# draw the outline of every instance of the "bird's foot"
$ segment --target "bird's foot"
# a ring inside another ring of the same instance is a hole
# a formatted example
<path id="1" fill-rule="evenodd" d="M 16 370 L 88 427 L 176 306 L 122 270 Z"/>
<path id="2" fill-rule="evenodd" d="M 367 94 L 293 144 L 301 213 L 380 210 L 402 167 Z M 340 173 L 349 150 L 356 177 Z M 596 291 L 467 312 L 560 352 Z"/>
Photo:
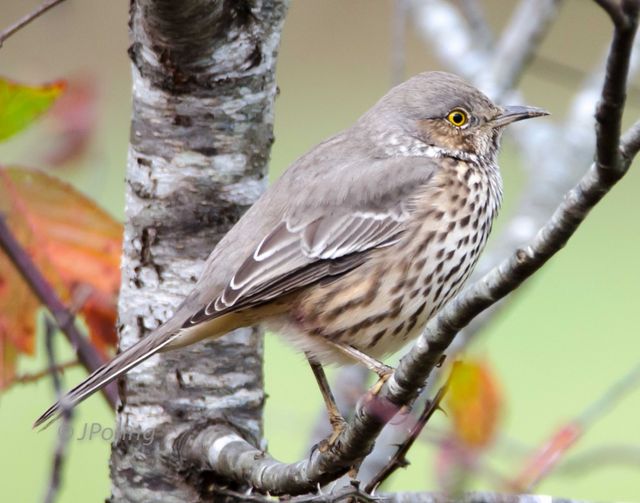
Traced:
<path id="1" fill-rule="evenodd" d="M 330 418 L 332 432 L 330 436 L 323 440 L 318 443 L 318 449 L 321 453 L 325 453 L 333 446 L 340 435 L 345 429 L 347 424 L 343 417 L 339 415 L 337 415 Z"/>
<path id="2" fill-rule="evenodd" d="M 379 393 L 385 383 L 391 376 L 394 372 L 394 368 L 386 365 L 380 364 L 380 366 L 375 369 L 376 373 L 379 377 L 378 381 L 374 384 L 370 390 L 370 392 L 374 397 Z"/>

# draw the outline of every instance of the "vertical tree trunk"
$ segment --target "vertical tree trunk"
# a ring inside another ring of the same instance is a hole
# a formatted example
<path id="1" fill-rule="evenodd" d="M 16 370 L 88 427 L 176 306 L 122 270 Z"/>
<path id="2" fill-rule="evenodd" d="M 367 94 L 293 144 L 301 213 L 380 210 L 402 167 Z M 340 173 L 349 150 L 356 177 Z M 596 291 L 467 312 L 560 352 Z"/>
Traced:
<path id="1" fill-rule="evenodd" d="M 272 143 L 273 101 L 276 94 L 275 61 L 287 0 L 133 0 L 131 6 L 130 28 L 133 81 L 133 110 L 126 182 L 126 215 L 119 328 L 121 348 L 128 347 L 167 318 L 196 281 L 205 258 L 225 232 L 256 199 L 265 186 L 268 155 Z M 123 404 L 118 412 L 117 433 L 111 456 L 112 501 L 196 501 L 201 499 L 200 477 L 173 471 L 168 449 L 172 439 L 185 426 L 201 422 L 227 421 L 257 443 L 261 437 L 261 416 L 263 400 L 261 335 L 255 330 L 245 329 L 215 341 L 154 357 L 133 371 L 121 382 L 120 393 Z"/>

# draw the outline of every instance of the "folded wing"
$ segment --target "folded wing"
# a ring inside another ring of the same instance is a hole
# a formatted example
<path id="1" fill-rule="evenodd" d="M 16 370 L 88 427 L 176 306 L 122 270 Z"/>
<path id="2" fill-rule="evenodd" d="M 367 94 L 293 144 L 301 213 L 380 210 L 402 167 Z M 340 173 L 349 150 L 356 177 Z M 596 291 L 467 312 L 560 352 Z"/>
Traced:
<path id="1" fill-rule="evenodd" d="M 260 243 L 254 251 L 239 267 L 222 293 L 189 319 L 185 326 L 197 324 L 227 312 L 262 303 L 325 278 L 342 274 L 360 265 L 372 251 L 391 245 L 398 241 L 406 227 L 409 215 L 400 203 L 386 211 L 373 211 L 329 214 L 304 223 L 295 224 L 285 220 L 279 223 Z"/>

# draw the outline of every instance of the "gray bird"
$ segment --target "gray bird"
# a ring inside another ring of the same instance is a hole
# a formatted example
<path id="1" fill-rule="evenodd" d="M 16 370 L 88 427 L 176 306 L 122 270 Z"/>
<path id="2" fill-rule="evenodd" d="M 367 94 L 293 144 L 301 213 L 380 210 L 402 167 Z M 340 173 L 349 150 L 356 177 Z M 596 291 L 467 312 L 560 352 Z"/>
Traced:
<path id="1" fill-rule="evenodd" d="M 102 366 L 41 415 L 33 426 L 38 426 L 60 413 L 62 401 L 71 407 L 159 351 L 172 350 L 209 337 L 219 337 L 236 328 L 259 324 L 285 337 L 308 357 L 326 402 L 335 437 L 343 425 L 322 370 L 322 364 L 361 362 L 384 380 L 393 370 L 378 361 L 416 337 L 425 325 L 460 288 L 471 273 L 484 246 L 501 203 L 502 183 L 496 159 L 504 126 L 519 120 L 546 115 L 545 111 L 531 107 L 494 105 L 485 95 L 456 76 L 439 72 L 427 72 L 416 76 L 392 89 L 350 128 L 322 142 L 292 164 L 213 249 L 194 289 L 164 324 Z"/>

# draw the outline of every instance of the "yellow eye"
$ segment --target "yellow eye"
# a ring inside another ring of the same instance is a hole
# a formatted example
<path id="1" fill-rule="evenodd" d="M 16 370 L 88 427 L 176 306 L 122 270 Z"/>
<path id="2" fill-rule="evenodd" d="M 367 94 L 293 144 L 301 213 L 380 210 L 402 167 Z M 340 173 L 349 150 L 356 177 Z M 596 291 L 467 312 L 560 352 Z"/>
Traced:
<path id="1" fill-rule="evenodd" d="M 457 127 L 461 127 L 468 123 L 468 117 L 467 113 L 463 110 L 459 109 L 454 109 L 448 114 L 447 119 L 451 124 Z"/>

